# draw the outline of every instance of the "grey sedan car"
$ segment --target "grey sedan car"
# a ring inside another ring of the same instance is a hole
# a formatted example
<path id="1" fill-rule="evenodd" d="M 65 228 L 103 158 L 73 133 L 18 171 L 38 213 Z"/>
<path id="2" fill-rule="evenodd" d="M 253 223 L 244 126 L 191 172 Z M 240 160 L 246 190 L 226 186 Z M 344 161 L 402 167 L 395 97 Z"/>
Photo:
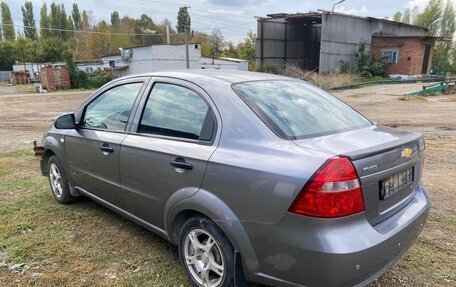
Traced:
<path id="1" fill-rule="evenodd" d="M 42 174 L 48 176 L 53 195 L 59 203 L 67 204 L 82 194 L 119 213 L 177 245 L 181 262 L 193 286 L 241 286 L 247 282 L 278 286 L 334 286 L 365 285 L 389 269 L 409 248 L 422 230 L 430 209 L 430 199 L 420 181 L 424 156 L 424 142 L 421 134 L 398 130 L 375 124 L 335 97 L 308 82 L 269 74 L 233 71 L 175 71 L 125 77 L 112 81 L 94 93 L 73 113 L 60 116 L 43 136 Z"/>

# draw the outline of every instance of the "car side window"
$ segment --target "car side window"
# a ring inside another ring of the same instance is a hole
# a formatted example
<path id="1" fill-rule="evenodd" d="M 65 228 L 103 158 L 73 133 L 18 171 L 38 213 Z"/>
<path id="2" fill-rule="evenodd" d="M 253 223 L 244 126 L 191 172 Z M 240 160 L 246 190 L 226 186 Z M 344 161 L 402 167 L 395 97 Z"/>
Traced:
<path id="1" fill-rule="evenodd" d="M 154 86 L 149 96 L 139 125 L 138 132 L 143 133 L 167 136 L 191 139 L 200 139 L 201 132 L 207 115 L 209 110 L 207 103 L 198 94 L 187 88 L 173 84 L 157 83 Z"/>
<path id="2" fill-rule="evenodd" d="M 80 125 L 82 127 L 102 129 L 117 131 L 124 131 L 134 102 L 143 84 L 142 82 L 140 83 L 132 83 L 120 85 L 106 91 L 89 104 L 86 107 L 83 119 Z"/>

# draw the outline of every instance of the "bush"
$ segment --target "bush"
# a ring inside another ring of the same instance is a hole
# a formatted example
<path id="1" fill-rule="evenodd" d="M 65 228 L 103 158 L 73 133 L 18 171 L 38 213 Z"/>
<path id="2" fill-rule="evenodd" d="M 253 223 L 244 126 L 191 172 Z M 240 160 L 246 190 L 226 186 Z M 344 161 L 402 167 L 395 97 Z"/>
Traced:
<path id="1" fill-rule="evenodd" d="M 100 70 L 97 70 L 93 72 L 88 74 L 88 84 L 90 88 L 98 88 L 111 81 L 113 78 L 112 76 L 105 72 Z"/>
<path id="2" fill-rule="evenodd" d="M 378 76 L 382 77 L 386 77 L 388 76 L 387 71 L 388 63 L 385 61 L 373 61 L 370 66 L 368 71 L 369 71 L 371 75 L 375 77 Z"/>
<path id="3" fill-rule="evenodd" d="M 388 75 L 387 73 L 388 63 L 382 60 L 378 61 L 374 60 L 371 52 L 367 48 L 367 43 L 364 41 L 360 41 L 357 52 L 355 54 L 356 69 L 356 73 L 358 73 L 358 76 L 370 78 L 371 77 L 381 76 L 382 77 L 387 77 Z M 342 71 L 342 65 L 341 67 L 341 73 Z"/>
<path id="4" fill-rule="evenodd" d="M 278 71 L 276 67 L 271 65 L 267 65 L 263 66 L 260 66 L 256 68 L 256 72 L 261 72 L 265 73 L 278 74 Z"/>
<path id="5" fill-rule="evenodd" d="M 356 72 L 356 68 L 351 65 L 350 62 L 347 61 L 347 62 L 341 60 L 340 73 L 345 74 L 354 74 Z"/>

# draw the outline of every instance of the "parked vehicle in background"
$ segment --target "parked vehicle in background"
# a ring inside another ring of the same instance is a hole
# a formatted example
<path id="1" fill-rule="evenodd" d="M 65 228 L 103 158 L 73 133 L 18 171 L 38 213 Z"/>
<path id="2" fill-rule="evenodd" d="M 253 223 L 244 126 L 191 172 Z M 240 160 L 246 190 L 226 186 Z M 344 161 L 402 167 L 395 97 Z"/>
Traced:
<path id="1" fill-rule="evenodd" d="M 194 71 L 154 73 L 117 79 L 98 90 L 73 113 L 59 117 L 43 136 L 44 153 L 40 164 L 43 175 L 48 176 L 54 197 L 60 203 L 69 204 L 81 193 L 151 230 L 178 246 L 180 259 L 191 283 L 196 286 L 232 286 L 244 277 L 248 282 L 282 286 L 332 286 L 365 285 L 379 276 L 395 263 L 413 243 L 422 229 L 430 210 L 430 199 L 420 181 L 424 155 L 424 142 L 421 134 L 391 129 L 373 123 L 338 99 L 309 83 L 281 76 L 251 72 Z"/>

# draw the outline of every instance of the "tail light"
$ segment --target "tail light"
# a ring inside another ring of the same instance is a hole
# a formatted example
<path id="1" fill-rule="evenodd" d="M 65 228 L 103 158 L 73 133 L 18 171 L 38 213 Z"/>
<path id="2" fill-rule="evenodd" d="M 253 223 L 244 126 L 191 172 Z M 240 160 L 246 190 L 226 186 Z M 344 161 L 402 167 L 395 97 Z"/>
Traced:
<path id="1" fill-rule="evenodd" d="M 349 159 L 341 157 L 333 157 L 326 161 L 315 173 L 309 180 L 303 188 L 289 209 L 290 212 L 298 214 L 316 217 L 328 218 L 341 217 L 364 211 L 364 203 L 360 184 L 357 173 L 353 165 Z"/>

